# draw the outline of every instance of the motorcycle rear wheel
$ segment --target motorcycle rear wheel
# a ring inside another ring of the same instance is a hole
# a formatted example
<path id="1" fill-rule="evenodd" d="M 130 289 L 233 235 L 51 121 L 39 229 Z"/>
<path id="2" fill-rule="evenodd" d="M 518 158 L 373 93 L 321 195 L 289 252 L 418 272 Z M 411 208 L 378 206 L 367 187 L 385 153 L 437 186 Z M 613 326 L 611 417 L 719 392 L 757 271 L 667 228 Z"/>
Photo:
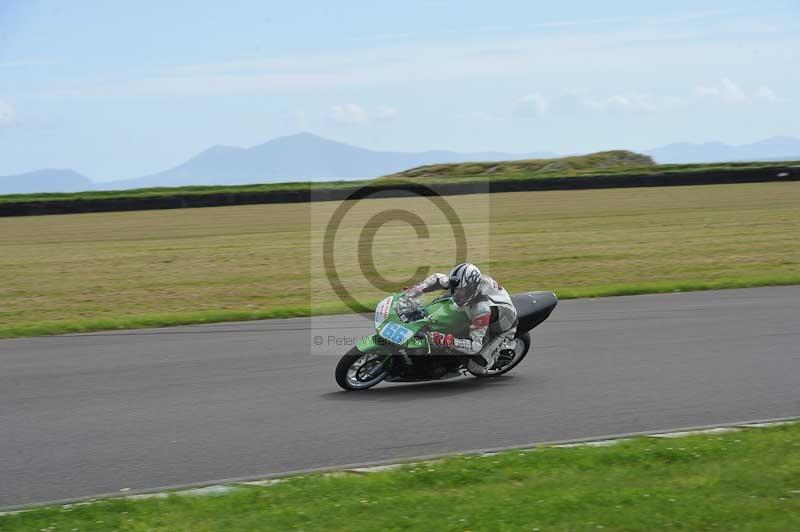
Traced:
<path id="1" fill-rule="evenodd" d="M 361 352 L 354 346 L 338 362 L 335 372 L 336 383 L 343 389 L 349 391 L 361 391 L 372 387 L 384 380 L 388 375 L 388 358 L 386 354 L 366 353 Z"/>

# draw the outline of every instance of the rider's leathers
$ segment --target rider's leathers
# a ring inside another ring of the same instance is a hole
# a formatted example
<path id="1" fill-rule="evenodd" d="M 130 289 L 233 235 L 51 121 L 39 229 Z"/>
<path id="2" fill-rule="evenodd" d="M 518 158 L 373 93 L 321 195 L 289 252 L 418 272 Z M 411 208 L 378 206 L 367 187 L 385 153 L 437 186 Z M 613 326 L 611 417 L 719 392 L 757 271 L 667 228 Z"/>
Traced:
<path id="1" fill-rule="evenodd" d="M 470 338 L 454 338 L 452 347 L 468 355 L 480 355 L 488 364 L 470 364 L 470 369 L 480 373 L 485 372 L 492 367 L 500 350 L 509 346 L 515 336 L 517 324 L 517 312 L 507 291 L 492 278 L 483 274 L 478 291 L 474 299 L 462 309 L 471 319 Z M 410 296 L 417 296 L 423 293 L 450 288 L 449 277 L 442 273 L 435 273 L 405 291 Z M 496 308 L 494 323 L 492 319 L 492 307 Z"/>

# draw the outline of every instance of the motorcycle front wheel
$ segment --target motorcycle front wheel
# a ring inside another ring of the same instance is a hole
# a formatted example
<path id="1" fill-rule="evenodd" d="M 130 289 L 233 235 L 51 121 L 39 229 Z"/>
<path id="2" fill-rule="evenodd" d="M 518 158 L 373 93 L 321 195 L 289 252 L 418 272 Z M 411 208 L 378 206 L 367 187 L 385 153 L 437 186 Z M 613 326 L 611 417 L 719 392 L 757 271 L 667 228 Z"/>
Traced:
<path id="1" fill-rule="evenodd" d="M 343 389 L 349 391 L 358 391 L 368 389 L 384 380 L 388 376 L 389 356 L 384 354 L 368 353 L 362 353 L 354 346 L 338 362 L 335 372 L 336 383 Z"/>

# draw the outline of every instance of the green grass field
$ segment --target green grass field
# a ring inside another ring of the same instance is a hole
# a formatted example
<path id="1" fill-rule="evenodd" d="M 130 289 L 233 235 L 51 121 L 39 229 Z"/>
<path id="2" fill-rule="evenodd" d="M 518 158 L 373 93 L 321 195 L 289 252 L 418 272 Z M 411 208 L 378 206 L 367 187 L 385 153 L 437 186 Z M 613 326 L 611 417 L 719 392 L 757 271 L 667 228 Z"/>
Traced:
<path id="1" fill-rule="evenodd" d="M 0 336 L 6 337 L 78 331 L 296 315 L 345 309 L 326 281 L 318 257 L 322 233 L 338 202 L 313 203 L 10 218 L 0 218 Z M 545 289 L 570 297 L 800 283 L 800 183 L 769 183 L 761 184 L 512 193 L 445 197 L 462 219 L 469 237 L 469 257 L 513 291 Z M 344 221 L 336 246 L 336 261 L 345 285 L 367 304 L 383 294 L 366 282 L 358 264 L 364 253 L 355 246 L 363 226 L 374 213 L 391 207 L 417 211 L 430 227 L 430 238 L 419 239 L 411 226 L 396 222 L 379 228 L 373 248 L 377 270 L 400 287 L 420 263 L 442 272 L 455 261 L 452 230 L 427 199 L 391 199 L 362 200 Z"/>
<path id="2" fill-rule="evenodd" d="M 800 530 L 800 424 L 708 436 L 701 435 L 675 439 L 638 438 L 606 447 L 542 448 L 527 452 L 513 451 L 491 456 L 453 457 L 442 461 L 403 466 L 400 470 L 362 475 L 302 476 L 268 487 L 245 486 L 229 494 L 202 497 L 174 495 L 161 499 L 133 500 L 108 500 L 84 506 L 60 506 L 0 517 L 0 530 L 9 532 L 27 530 L 117 530 L 124 531 L 307 530 L 598 531 L 642 531 L 665 530 L 706 531 L 767 531 L 784 532 Z"/>

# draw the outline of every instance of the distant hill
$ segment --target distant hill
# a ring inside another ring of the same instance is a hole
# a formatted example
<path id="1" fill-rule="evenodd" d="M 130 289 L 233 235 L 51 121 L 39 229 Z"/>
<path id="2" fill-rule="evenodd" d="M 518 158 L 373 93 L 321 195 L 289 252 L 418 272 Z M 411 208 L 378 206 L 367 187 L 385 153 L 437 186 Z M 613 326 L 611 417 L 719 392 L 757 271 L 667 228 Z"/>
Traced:
<path id="1" fill-rule="evenodd" d="M 0 176 L 0 194 L 36 193 L 43 192 L 75 192 L 93 189 L 96 185 L 86 177 L 72 170 L 66 169 L 44 169 L 30 172 L 5 176 Z"/>
<path id="2" fill-rule="evenodd" d="M 654 161 L 648 156 L 624 150 L 615 150 L 584 155 L 555 158 L 517 160 L 513 161 L 476 162 L 452 164 L 438 164 L 421 166 L 386 176 L 386 178 L 432 178 L 488 176 L 508 177 L 525 175 L 526 176 L 579 173 L 614 168 L 655 166 Z"/>
<path id="3" fill-rule="evenodd" d="M 400 152 L 371 150 L 327 139 L 307 132 L 275 139 L 250 148 L 215 146 L 200 153 L 174 168 L 142 177 L 124 180 L 95 183 L 74 171 L 50 169 L 0 177 L 0 194 L 55 192 L 70 192 L 88 190 L 118 190 L 139 188 L 270 183 L 293 181 L 318 181 L 342 179 L 364 179 L 399 173 L 409 177 L 421 167 L 445 164 L 552 159 L 558 155 L 551 152 L 537 152 L 520 154 L 496 152 L 463 153 L 441 150 L 418 152 Z M 800 139 L 789 137 L 774 137 L 756 143 L 734 146 L 716 142 L 702 144 L 678 143 L 660 147 L 644 152 L 658 163 L 704 163 L 711 162 L 800 160 Z M 541 172 L 560 170 L 558 166 L 570 163 L 550 161 L 551 166 Z M 578 165 L 579 159 L 572 159 Z"/>
<path id="4" fill-rule="evenodd" d="M 308 133 L 303 133 L 275 139 L 263 144 L 249 148 L 215 146 L 203 152 L 177 167 L 144 177 L 113 182 L 113 187 L 121 189 L 172 186 L 201 185 L 228 185 L 290 181 L 370 178 L 424 164 L 499 159 L 516 159 L 552 155 L 547 152 L 532 154 L 514 154 L 490 152 L 474 153 L 461 153 L 449 151 L 401 152 L 375 151 L 327 139 Z"/>
<path id="5" fill-rule="evenodd" d="M 645 152 L 654 158 L 658 164 L 681 164 L 742 161 L 765 161 L 800 160 L 800 138 L 785 137 L 774 137 L 750 144 L 738 145 L 731 145 L 718 142 L 713 142 L 696 144 L 690 143 L 676 143 L 652 149 Z"/>

